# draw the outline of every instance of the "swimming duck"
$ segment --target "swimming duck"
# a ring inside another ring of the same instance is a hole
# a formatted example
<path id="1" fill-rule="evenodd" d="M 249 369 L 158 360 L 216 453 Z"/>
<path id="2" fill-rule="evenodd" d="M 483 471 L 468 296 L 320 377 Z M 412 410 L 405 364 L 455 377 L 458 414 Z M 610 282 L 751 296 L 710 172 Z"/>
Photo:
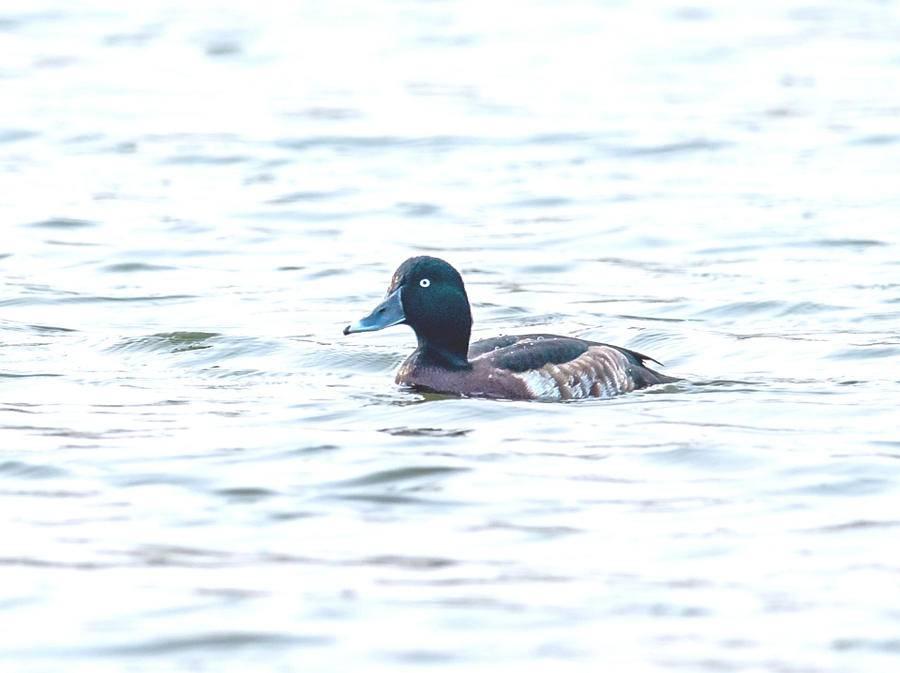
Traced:
<path id="1" fill-rule="evenodd" d="M 625 348 L 576 338 L 546 334 L 500 336 L 470 343 L 472 320 L 470 305 L 461 275 L 446 261 L 429 255 L 409 258 L 400 265 L 391 279 L 386 298 L 366 317 L 345 327 L 344 334 L 374 331 L 401 324 L 409 325 L 416 334 L 418 346 L 399 369 L 395 382 L 431 392 L 468 396 L 513 399 L 542 399 L 605 398 L 653 385 L 679 380 L 651 370 L 644 363 L 655 359 Z"/>

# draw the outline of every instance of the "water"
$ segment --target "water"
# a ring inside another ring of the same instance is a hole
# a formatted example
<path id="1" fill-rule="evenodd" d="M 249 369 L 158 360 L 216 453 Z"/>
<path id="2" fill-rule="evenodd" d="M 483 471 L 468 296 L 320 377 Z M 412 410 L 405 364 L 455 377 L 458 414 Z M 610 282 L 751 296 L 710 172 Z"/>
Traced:
<path id="1" fill-rule="evenodd" d="M 0 9 L 0 513 L 0 671 L 597 671 L 897 671 L 900 655 L 898 595 L 900 324 L 899 12 L 892 2 L 542 2 L 202 3 L 37 0 Z M 414 344 L 406 327 L 343 338 L 341 328 L 377 303 L 397 263 L 421 253 L 439 254 L 462 269 L 474 305 L 476 337 L 544 330 L 599 339 L 648 352 L 688 381 L 610 400 L 560 404 L 448 399 L 398 390 L 392 373 Z"/>

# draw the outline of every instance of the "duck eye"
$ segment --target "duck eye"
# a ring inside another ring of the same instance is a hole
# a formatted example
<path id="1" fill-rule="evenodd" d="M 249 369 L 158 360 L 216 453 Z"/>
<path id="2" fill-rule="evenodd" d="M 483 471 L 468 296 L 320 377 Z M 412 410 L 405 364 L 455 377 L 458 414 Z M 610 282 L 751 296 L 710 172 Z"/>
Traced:
<path id="1" fill-rule="evenodd" d="M 429 287 L 431 283 L 430 279 L 426 278 L 424 278 L 419 281 L 419 285 L 423 288 L 425 288 Z"/>

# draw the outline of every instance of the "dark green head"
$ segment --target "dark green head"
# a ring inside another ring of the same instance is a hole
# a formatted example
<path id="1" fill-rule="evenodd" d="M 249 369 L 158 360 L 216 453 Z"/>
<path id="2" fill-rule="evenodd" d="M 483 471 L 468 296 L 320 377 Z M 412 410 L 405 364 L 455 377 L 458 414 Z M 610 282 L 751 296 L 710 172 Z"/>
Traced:
<path id="1" fill-rule="evenodd" d="M 385 300 L 366 317 L 344 328 L 344 334 L 379 330 L 396 324 L 407 324 L 415 331 L 423 356 L 437 359 L 444 366 L 460 367 L 468 366 L 467 355 L 472 323 L 471 310 L 462 279 L 458 271 L 445 261 L 434 257 L 421 256 L 408 259 L 394 272 Z"/>

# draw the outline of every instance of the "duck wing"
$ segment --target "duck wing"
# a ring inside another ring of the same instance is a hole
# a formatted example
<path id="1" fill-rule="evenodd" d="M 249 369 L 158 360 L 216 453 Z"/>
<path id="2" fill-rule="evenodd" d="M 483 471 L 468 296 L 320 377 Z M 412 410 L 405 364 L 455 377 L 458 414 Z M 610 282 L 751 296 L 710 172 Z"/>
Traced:
<path id="1" fill-rule="evenodd" d="M 531 335 L 500 337 L 474 343 L 470 349 L 470 358 L 475 362 L 489 364 L 491 369 L 519 379 L 534 398 L 566 399 L 592 397 L 610 397 L 654 384 L 678 380 L 659 373 L 645 366 L 652 358 L 630 350 L 606 344 L 569 337 L 539 334 Z"/>

